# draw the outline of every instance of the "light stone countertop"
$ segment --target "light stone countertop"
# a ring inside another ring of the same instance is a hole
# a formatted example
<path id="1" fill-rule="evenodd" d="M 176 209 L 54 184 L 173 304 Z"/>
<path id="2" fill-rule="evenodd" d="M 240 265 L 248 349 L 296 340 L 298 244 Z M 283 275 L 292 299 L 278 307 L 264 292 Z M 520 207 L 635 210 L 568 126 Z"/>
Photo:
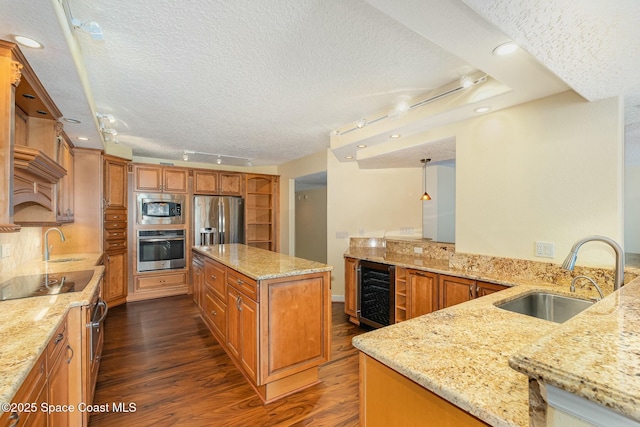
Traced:
<path id="1" fill-rule="evenodd" d="M 9 402 L 13 397 L 43 351 L 69 309 L 75 306 L 88 305 L 104 272 L 104 267 L 97 265 L 102 258 L 102 253 L 82 253 L 79 254 L 52 256 L 51 261 L 73 258 L 78 261 L 56 262 L 34 261 L 20 266 L 13 274 L 0 276 L 0 284 L 14 276 L 87 270 L 93 270 L 94 274 L 89 284 L 81 291 L 49 296 L 41 296 L 11 300 L 0 301 L 0 402 Z"/>
<path id="2" fill-rule="evenodd" d="M 353 343 L 355 347 L 398 372 L 491 425 L 498 426 L 529 426 L 528 376 L 511 369 L 510 363 L 525 372 L 544 379 L 557 386 L 636 417 L 639 415 L 638 399 L 640 388 L 640 361 L 636 355 L 640 350 L 637 332 L 640 328 L 640 278 L 636 280 L 563 324 L 559 324 L 499 309 L 495 305 L 536 290 L 550 291 L 548 287 L 522 285 L 355 337 Z M 593 369 L 601 369 L 601 373 L 594 376 Z M 553 289 L 558 293 L 568 293 Z"/>
<path id="3" fill-rule="evenodd" d="M 619 290 L 560 326 L 540 339 L 520 349 L 511 356 L 510 363 L 513 368 L 545 383 L 550 384 L 626 415 L 640 422 L 640 278 L 626 285 Z"/>
<path id="4" fill-rule="evenodd" d="M 260 280 L 298 275 L 319 272 L 331 271 L 334 267 L 324 264 L 279 253 L 256 248 L 241 244 L 222 244 L 224 245 L 194 246 L 192 249 L 201 254 L 211 258 L 255 280 Z"/>

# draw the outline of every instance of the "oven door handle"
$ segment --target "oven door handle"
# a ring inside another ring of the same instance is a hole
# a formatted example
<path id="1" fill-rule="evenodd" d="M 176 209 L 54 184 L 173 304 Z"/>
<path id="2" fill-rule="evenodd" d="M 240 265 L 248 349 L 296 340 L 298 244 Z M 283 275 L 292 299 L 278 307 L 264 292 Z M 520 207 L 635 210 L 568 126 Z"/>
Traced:
<path id="1" fill-rule="evenodd" d="M 91 326 L 93 328 L 99 327 L 100 325 L 105 319 L 107 315 L 108 311 L 108 306 L 106 302 L 107 301 L 102 300 L 98 301 L 97 306 L 101 306 L 105 308 L 102 315 L 99 320 L 96 321 L 92 319 Z"/>
<path id="2" fill-rule="evenodd" d="M 159 242 L 170 241 L 185 240 L 185 238 L 184 237 L 166 238 L 152 238 L 148 239 L 139 237 L 139 240 L 145 242 Z"/>

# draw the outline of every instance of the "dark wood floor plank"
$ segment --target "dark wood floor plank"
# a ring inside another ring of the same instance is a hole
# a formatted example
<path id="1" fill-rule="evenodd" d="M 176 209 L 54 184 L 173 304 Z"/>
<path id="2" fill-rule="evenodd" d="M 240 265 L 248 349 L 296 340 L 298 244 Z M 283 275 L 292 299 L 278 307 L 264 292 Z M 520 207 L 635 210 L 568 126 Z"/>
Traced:
<path id="1" fill-rule="evenodd" d="M 190 296 L 180 296 L 126 304 L 110 310 L 105 326 L 105 343 L 94 404 L 110 404 L 114 402 L 135 403 L 137 411 L 126 413 L 111 412 L 95 414 L 90 417 L 90 427 L 125 425 L 146 426 L 331 426 L 353 427 L 359 425 L 358 404 L 358 352 L 351 344 L 351 338 L 365 331 L 345 320 L 343 303 L 333 303 L 332 350 L 331 361 L 321 366 L 319 371 L 320 383 L 268 405 L 263 404 L 240 372 L 208 330 Z"/>

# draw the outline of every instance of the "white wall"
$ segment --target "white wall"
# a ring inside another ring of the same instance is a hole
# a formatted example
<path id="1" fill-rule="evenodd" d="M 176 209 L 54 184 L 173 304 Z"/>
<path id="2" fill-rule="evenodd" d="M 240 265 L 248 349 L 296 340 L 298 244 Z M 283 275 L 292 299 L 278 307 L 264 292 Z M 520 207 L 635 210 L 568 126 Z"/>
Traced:
<path id="1" fill-rule="evenodd" d="M 623 244 L 623 109 L 620 99 L 615 98 L 589 103 L 571 91 L 560 94 L 483 116 L 457 125 L 456 142 L 457 197 L 456 202 L 456 251 L 460 252 L 543 261 L 547 259 L 533 257 L 534 241 L 556 242 L 556 255 L 552 262 L 561 263 L 573 243 L 581 237 L 592 234 L 606 235 Z M 591 244 L 584 246 L 579 255 L 578 264 L 597 266 L 613 266 L 613 253 L 605 244 Z"/>
<path id="2" fill-rule="evenodd" d="M 625 219 L 625 251 L 633 253 L 640 253 L 640 127 L 633 132 L 628 132 L 625 136 Z"/>
<path id="3" fill-rule="evenodd" d="M 334 267 L 332 292 L 334 296 L 344 296 L 344 262 L 343 255 L 349 245 L 349 236 L 383 236 L 391 232 L 395 234 L 400 230 L 413 229 L 416 237 L 420 237 L 422 217 L 421 208 L 422 181 L 421 168 L 395 169 L 359 169 L 355 162 L 340 163 L 332 153 L 328 151 L 327 172 L 327 208 L 328 224 L 327 229 L 328 239 L 327 248 L 328 254 L 327 263 Z"/>
<path id="4" fill-rule="evenodd" d="M 323 263 L 327 263 L 327 188 L 320 189 L 312 189 L 295 192 L 295 256 Z"/>

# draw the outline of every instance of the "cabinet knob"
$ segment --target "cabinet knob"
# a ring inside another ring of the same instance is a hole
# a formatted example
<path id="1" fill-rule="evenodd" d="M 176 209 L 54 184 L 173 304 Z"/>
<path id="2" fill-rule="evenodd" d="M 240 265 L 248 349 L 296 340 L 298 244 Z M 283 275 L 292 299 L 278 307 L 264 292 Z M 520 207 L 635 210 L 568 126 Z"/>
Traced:
<path id="1" fill-rule="evenodd" d="M 217 280 L 217 277 L 215 275 L 211 275 L 211 277 L 213 280 Z"/>
<path id="2" fill-rule="evenodd" d="M 217 312 L 214 310 L 212 310 L 211 313 L 213 316 L 217 316 Z"/>
<path id="3" fill-rule="evenodd" d="M 64 334 L 60 333 L 61 334 L 58 334 L 55 340 L 55 344 L 57 344 L 64 339 Z"/>

